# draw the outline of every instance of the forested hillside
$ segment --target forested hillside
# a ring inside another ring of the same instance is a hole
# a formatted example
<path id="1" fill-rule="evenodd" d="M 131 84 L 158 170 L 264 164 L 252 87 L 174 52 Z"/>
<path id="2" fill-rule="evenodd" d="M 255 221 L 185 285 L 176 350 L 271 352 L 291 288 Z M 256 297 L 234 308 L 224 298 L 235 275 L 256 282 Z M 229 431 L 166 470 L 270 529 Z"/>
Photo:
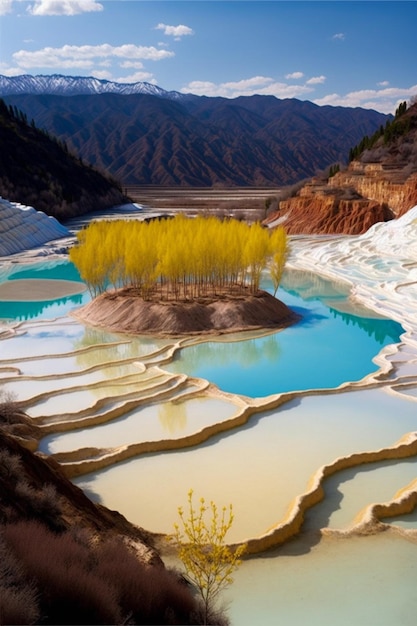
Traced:
<path id="1" fill-rule="evenodd" d="M 125 199 L 118 184 L 109 177 L 84 164 L 81 159 L 70 153 L 65 143 L 52 137 L 47 132 L 38 129 L 33 120 L 28 120 L 27 116 L 15 107 L 8 106 L 0 98 L 0 195 L 6 199 L 31 206 L 61 220 L 91 211 L 110 207 L 123 203 Z"/>

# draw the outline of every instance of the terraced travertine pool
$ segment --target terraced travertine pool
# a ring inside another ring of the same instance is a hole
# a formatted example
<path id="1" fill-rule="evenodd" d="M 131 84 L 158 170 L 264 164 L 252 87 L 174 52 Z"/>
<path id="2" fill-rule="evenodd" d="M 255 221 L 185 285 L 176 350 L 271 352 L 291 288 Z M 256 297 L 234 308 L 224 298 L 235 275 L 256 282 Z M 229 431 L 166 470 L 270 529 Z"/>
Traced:
<path id="1" fill-rule="evenodd" d="M 94 498 L 151 531 L 169 533 L 189 489 L 221 504 L 233 503 L 235 516 L 230 542 L 250 541 L 253 557 L 245 561 L 225 597 L 231 601 L 229 613 L 233 624 L 357 624 L 362 626 L 414 624 L 415 607 L 414 589 L 416 554 L 414 513 L 391 515 L 369 524 L 368 507 L 375 502 L 390 502 L 415 489 L 416 453 L 412 438 L 404 444 L 405 456 L 399 456 L 397 442 L 417 429 L 417 358 L 412 341 L 403 340 L 404 327 L 351 299 L 346 283 L 296 269 L 287 271 L 279 297 L 302 313 L 302 322 L 280 333 L 246 333 L 208 341 L 162 339 L 120 335 L 82 326 L 68 315 L 73 308 L 88 300 L 87 292 L 45 301 L 2 301 L 0 316 L 10 321 L 1 341 L 0 385 L 23 401 L 26 412 L 46 430 L 39 449 L 58 458 L 72 479 Z M 79 280 L 67 262 L 46 261 L 3 276 L 3 280 Z M 303 493 L 317 501 L 302 504 L 302 521 L 296 519 Z M 317 487 L 323 489 L 324 499 L 316 498 Z"/>

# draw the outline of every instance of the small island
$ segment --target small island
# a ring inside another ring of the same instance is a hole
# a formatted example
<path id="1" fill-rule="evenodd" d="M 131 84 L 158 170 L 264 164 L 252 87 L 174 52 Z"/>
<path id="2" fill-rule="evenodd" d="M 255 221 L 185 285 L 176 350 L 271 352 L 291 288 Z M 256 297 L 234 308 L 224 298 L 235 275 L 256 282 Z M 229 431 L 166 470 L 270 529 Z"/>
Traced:
<path id="1" fill-rule="evenodd" d="M 286 234 L 282 228 L 269 231 L 256 223 L 251 225 L 231 219 L 226 220 L 210 217 L 189 218 L 179 215 L 171 219 L 144 222 L 123 220 L 92 223 L 78 234 L 78 242 L 70 251 L 70 259 L 75 264 L 93 297 L 92 301 L 73 314 L 86 323 L 115 331 L 136 334 L 183 335 L 204 334 L 220 334 L 248 330 L 285 328 L 298 320 L 299 316 L 275 297 L 284 268 L 288 250 Z M 268 264 L 274 289 L 273 295 L 259 288 L 261 274 Z"/>

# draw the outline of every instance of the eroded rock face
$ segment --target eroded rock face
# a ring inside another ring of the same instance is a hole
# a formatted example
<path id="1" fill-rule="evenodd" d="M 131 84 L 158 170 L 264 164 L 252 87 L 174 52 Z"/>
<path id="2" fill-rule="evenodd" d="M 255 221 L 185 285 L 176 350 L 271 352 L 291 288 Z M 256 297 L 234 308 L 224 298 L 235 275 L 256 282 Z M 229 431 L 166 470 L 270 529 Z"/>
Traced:
<path id="1" fill-rule="evenodd" d="M 346 171 L 340 172 L 327 181 L 314 179 L 306 184 L 295 197 L 281 201 L 279 212 L 268 217 L 267 224 L 280 219 L 288 234 L 350 234 L 355 235 L 364 233 L 376 222 L 385 222 L 405 214 L 411 208 L 417 204 L 417 172 L 405 177 L 401 168 L 385 167 L 381 164 L 368 164 L 353 162 Z"/>
<path id="2" fill-rule="evenodd" d="M 328 186 L 332 189 L 351 187 L 365 198 L 373 199 L 381 204 L 386 205 L 391 209 L 395 217 L 402 215 L 417 203 L 417 172 L 407 176 L 407 169 L 403 167 L 395 167 L 378 163 L 364 163 L 353 161 L 346 172 L 339 173 L 329 179 Z"/>
<path id="3" fill-rule="evenodd" d="M 382 134 L 372 148 L 364 151 L 357 160 L 352 161 L 346 170 L 337 173 L 329 178 L 313 178 L 304 185 L 295 196 L 280 202 L 280 210 L 269 217 L 264 223 L 273 227 L 281 222 L 289 234 L 350 234 L 355 235 L 364 233 L 374 224 L 400 217 L 417 204 L 417 104 L 414 104 L 392 124 L 394 139 L 387 142 Z"/>

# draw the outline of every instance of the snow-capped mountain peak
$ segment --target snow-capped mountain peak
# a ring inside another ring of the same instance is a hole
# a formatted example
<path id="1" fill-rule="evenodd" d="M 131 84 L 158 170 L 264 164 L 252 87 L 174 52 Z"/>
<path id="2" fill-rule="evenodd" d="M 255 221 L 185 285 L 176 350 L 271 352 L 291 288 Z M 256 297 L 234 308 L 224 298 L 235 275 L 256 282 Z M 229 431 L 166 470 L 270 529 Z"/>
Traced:
<path id="1" fill-rule="evenodd" d="M 78 77 L 55 74 L 56 75 L 22 75 L 9 77 L 0 74 L 0 96 L 28 94 L 39 94 L 62 95 L 66 96 L 111 93 L 127 95 L 136 94 L 147 94 L 169 99 L 180 99 L 184 95 L 174 91 L 167 91 L 155 85 L 146 82 L 126 83 L 120 83 L 103 80 L 93 77 Z"/>

